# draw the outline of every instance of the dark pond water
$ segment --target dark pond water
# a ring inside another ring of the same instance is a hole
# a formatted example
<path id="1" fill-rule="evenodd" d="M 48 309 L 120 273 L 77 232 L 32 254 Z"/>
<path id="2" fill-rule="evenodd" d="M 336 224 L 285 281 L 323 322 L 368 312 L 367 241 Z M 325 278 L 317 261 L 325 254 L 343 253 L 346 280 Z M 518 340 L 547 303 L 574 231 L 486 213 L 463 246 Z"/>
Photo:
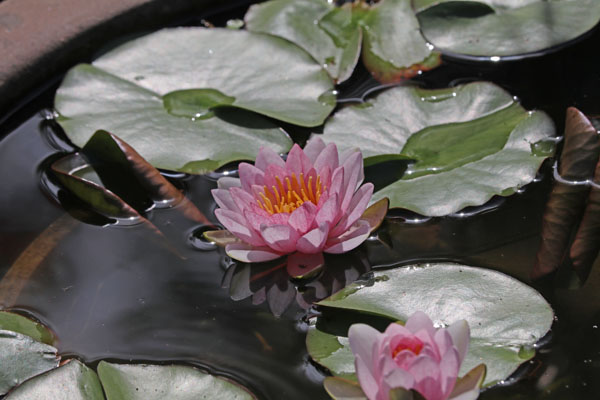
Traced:
<path id="1" fill-rule="evenodd" d="M 312 301 L 332 293 L 370 269 L 416 261 L 451 260 L 500 270 L 527 282 L 540 239 L 541 220 L 551 181 L 550 162 L 545 165 L 536 181 L 510 198 L 495 198 L 486 205 L 451 217 L 428 219 L 396 211 L 384 224 L 378 235 L 351 254 L 329 262 L 324 274 L 298 291 L 279 265 L 255 266 L 232 265 L 217 251 L 201 251 L 190 244 L 190 233 L 198 227 L 181 216 L 177 209 L 155 209 L 145 216 L 163 233 L 162 237 L 145 225 L 115 226 L 94 214 L 44 177 L 49 163 L 70 148 L 55 123 L 39 112 L 50 109 L 59 76 L 27 106 L 0 125 L 0 261 L 0 277 L 17 264 L 23 272 L 0 292 L 1 306 L 11 306 L 42 321 L 57 334 L 61 354 L 77 357 L 92 365 L 101 359 L 188 363 L 234 378 L 263 399 L 327 399 L 320 383 L 326 374 L 310 362 L 305 347 L 306 315 L 319 311 L 309 308 Z M 533 284 L 551 302 L 558 320 L 538 350 L 538 355 L 504 384 L 485 391 L 480 399 L 594 399 L 600 390 L 600 266 L 598 259 L 586 284 L 578 290 L 563 289 L 561 274 Z M 562 131 L 566 106 L 574 105 L 589 115 L 600 115 L 600 30 L 577 44 L 535 59 L 501 63 L 472 63 L 446 59 L 443 66 L 415 80 L 424 87 L 445 87 L 475 80 L 492 80 L 520 98 L 525 108 L 546 110 Z M 208 191 L 216 185 L 210 177 L 172 177 L 204 214 L 211 218 L 215 205 Z M 351 81 L 339 88 L 341 101 L 361 98 L 377 86 L 360 67 Z M 229 18 L 243 16 L 244 8 L 220 15 L 199 16 L 185 23 L 197 24 L 204 17 L 220 25 Z M 306 130 L 290 131 L 299 142 L 306 138 Z"/>

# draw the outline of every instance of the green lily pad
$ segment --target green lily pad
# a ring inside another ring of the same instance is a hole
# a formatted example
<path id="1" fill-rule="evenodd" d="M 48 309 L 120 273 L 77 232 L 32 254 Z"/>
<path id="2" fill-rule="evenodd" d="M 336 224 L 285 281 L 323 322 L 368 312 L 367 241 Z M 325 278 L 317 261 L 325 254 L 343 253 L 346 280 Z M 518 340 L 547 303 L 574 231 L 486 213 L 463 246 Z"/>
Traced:
<path id="1" fill-rule="evenodd" d="M 5 400 L 54 400 L 58 399 L 81 400 L 104 400 L 103 392 L 98 377 L 95 372 L 77 360 L 71 360 L 64 365 L 60 367 L 36 377 L 24 383 L 12 391 L 6 396 Z"/>
<path id="2" fill-rule="evenodd" d="M 179 28 L 162 30 L 127 43 L 102 56 L 91 65 L 81 64 L 69 71 L 55 97 L 55 106 L 60 115 L 58 121 L 75 144 L 82 147 L 97 129 L 109 131 L 131 145 L 144 158 L 156 167 L 193 173 L 210 171 L 234 160 L 253 159 L 261 146 L 268 146 L 279 152 L 287 152 L 293 142 L 269 117 L 303 126 L 319 126 L 335 106 L 332 81 L 324 70 L 304 51 L 288 41 L 273 36 L 228 29 Z M 277 54 L 277 57 L 264 57 L 264 54 Z"/>
<path id="3" fill-rule="evenodd" d="M 245 17 L 246 25 L 249 31 L 268 33 L 287 39 L 303 48 L 322 64 L 331 77 L 340 82 L 346 81 L 352 73 L 360 55 L 361 31 L 352 19 L 351 4 L 339 8 L 325 0 L 273 0 L 251 6 Z"/>
<path id="4" fill-rule="evenodd" d="M 374 273 L 373 279 L 367 282 L 355 283 L 319 303 L 330 325 L 335 323 L 336 311 L 347 310 L 358 320 L 364 313 L 386 318 L 392 321 L 404 321 L 417 310 L 427 313 L 437 325 L 444 326 L 464 318 L 471 327 L 471 339 L 468 353 L 459 372 L 461 376 L 483 362 L 487 367 L 486 386 L 509 377 L 520 364 L 532 358 L 535 354 L 534 346 L 549 330 L 553 321 L 553 310 L 538 292 L 517 280 L 496 271 L 448 263 L 415 265 Z M 327 368 L 335 375 L 352 379 L 354 372 L 354 359 L 346 338 L 325 331 L 313 324 L 307 336 L 307 348 L 312 358 Z"/>
<path id="5" fill-rule="evenodd" d="M 423 34 L 431 42 L 442 51 L 474 56 L 504 57 L 539 52 L 575 39 L 589 31 L 600 21 L 600 2 L 593 0 L 557 0 L 553 1 L 537 0 L 481 0 L 477 1 L 431 0 L 416 0 L 414 4 Z"/>
<path id="6" fill-rule="evenodd" d="M 366 66 L 376 79 L 382 82 L 394 82 L 414 76 L 421 70 L 428 70 L 440 64 L 439 53 L 433 52 L 419 31 L 419 25 L 409 0 L 383 0 L 372 6 L 363 1 L 336 6 L 326 0 L 272 0 L 251 7 L 245 17 L 247 27 L 250 31 L 267 33 L 284 38 L 302 47 L 324 66 L 327 71 L 336 81 L 341 82 L 349 78 L 359 58 L 362 43 L 362 57 Z"/>
<path id="7" fill-rule="evenodd" d="M 108 400 L 161 400 L 165 399 L 180 400 L 193 400 L 205 398 L 241 400 L 242 399 L 254 399 L 253 395 L 244 388 L 230 381 L 204 373 L 194 368 L 183 366 L 129 365 L 113 364 L 102 361 L 98 367 L 98 373 Z"/>
<path id="8" fill-rule="evenodd" d="M 60 359 L 57 355 L 57 349 L 46 344 L 37 341 L 26 335 L 8 330 L 0 330 L 0 395 L 3 395 L 13 387 L 18 385 L 32 377 L 57 367 Z"/>
<path id="9" fill-rule="evenodd" d="M 15 313 L 4 311 L 0 311 L 0 330 L 12 331 L 26 335 L 37 341 L 50 345 L 54 344 L 55 338 L 53 333 L 49 329 L 37 322 Z"/>
<path id="10" fill-rule="evenodd" d="M 373 202 L 388 196 L 391 208 L 405 208 L 424 215 L 441 216 L 456 212 L 467 206 L 481 205 L 495 195 L 509 195 L 520 187 L 532 181 L 544 159 L 554 154 L 554 144 L 550 137 L 556 133 L 550 117 L 541 112 L 527 112 L 507 92 L 490 83 L 477 82 L 453 88 L 429 90 L 412 87 L 398 87 L 388 90 L 364 105 L 347 107 L 334 115 L 325 125 L 323 139 L 327 142 L 334 142 L 342 149 L 357 146 L 362 150 L 366 164 L 372 164 L 370 160 L 398 154 L 415 160 L 401 178 L 373 194 Z M 348 135 L 352 135 L 352 141 L 348 141 Z"/>

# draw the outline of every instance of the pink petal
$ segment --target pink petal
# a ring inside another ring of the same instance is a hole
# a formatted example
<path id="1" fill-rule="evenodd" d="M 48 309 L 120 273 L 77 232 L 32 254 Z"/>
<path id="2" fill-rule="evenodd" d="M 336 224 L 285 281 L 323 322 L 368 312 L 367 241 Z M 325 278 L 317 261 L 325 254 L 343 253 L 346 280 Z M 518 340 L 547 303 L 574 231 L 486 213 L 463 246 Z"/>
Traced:
<path id="1" fill-rule="evenodd" d="M 360 356 L 368 365 L 372 365 L 373 358 L 378 356 L 373 352 L 373 348 L 381 334 L 378 330 L 368 325 L 359 323 L 351 325 L 348 332 L 348 337 L 350 348 L 355 356 Z"/>
<path id="2" fill-rule="evenodd" d="M 470 329 L 468 323 L 464 320 L 459 320 L 452 324 L 446 329 L 452 338 L 453 344 L 456 348 L 458 352 L 459 358 L 459 363 L 463 364 L 462 363 L 464 359 L 468 349 L 470 337 Z"/>
<path id="3" fill-rule="evenodd" d="M 241 182 L 239 178 L 229 177 L 222 177 L 217 180 L 217 187 L 220 189 L 229 189 L 233 187 L 241 187 Z"/>
<path id="4" fill-rule="evenodd" d="M 251 209 L 251 207 L 256 201 L 253 195 L 246 191 L 240 188 L 234 188 L 236 187 L 230 189 L 230 194 L 238 209 L 243 213 L 247 210 Z"/>
<path id="5" fill-rule="evenodd" d="M 378 399 L 377 395 L 379 390 L 379 386 L 376 379 L 371 371 L 368 366 L 369 364 L 363 360 L 362 356 L 356 355 L 355 362 L 355 366 L 357 378 L 361 387 L 368 399 Z"/>
<path id="6" fill-rule="evenodd" d="M 319 175 L 321 182 L 322 187 L 324 188 L 323 191 L 326 191 L 331 185 L 331 181 L 332 169 L 331 169 L 327 166 L 326 166 L 321 169 Z"/>
<path id="7" fill-rule="evenodd" d="M 242 188 L 247 191 L 251 193 L 251 187 L 254 185 L 264 186 L 264 172 L 261 170 L 250 164 L 244 162 L 239 164 L 239 168 L 238 172 L 242 183 Z"/>
<path id="8" fill-rule="evenodd" d="M 343 165 L 344 171 L 344 182 L 342 186 L 342 191 L 343 195 L 340 199 L 340 207 L 342 212 L 346 212 L 354 193 L 362 181 L 359 179 L 363 169 L 363 162 L 361 152 L 356 152 L 350 155 Z"/>
<path id="9" fill-rule="evenodd" d="M 303 235 L 304 233 L 308 232 L 311 227 L 316 215 L 317 211 L 317 206 L 310 202 L 305 202 L 298 208 L 292 212 L 289 218 L 288 223 L 291 227 L 297 231 L 299 235 Z"/>
<path id="10" fill-rule="evenodd" d="M 332 236 L 339 236 L 347 230 L 362 216 L 366 209 L 372 196 L 374 187 L 372 183 L 366 183 L 356 191 L 356 192 L 353 196 L 346 213 L 341 219 L 331 233 Z"/>
<path id="11" fill-rule="evenodd" d="M 285 186 L 285 177 L 288 176 L 288 171 L 284 168 L 278 165 L 272 165 L 274 164 L 268 166 L 265 172 L 264 179 L 264 185 L 271 189 L 274 187 L 278 188 L 277 177 L 280 181 Z"/>
<path id="12" fill-rule="evenodd" d="M 264 172 L 269 165 L 276 165 L 282 168 L 286 167 L 285 166 L 285 162 L 280 155 L 275 152 L 275 151 L 268 147 L 262 146 L 259 151 L 255 161 L 255 167 L 256 167 Z"/>
<path id="13" fill-rule="evenodd" d="M 222 209 L 215 210 L 215 215 L 221 224 L 234 235 L 252 246 L 264 246 L 265 243 L 260 236 L 255 231 L 250 228 L 248 223 L 243 216 L 230 210 Z"/>
<path id="14" fill-rule="evenodd" d="M 269 221 L 270 221 L 268 225 L 288 225 L 290 214 L 286 213 L 277 213 L 275 214 L 274 214 L 269 217 Z"/>
<path id="15" fill-rule="evenodd" d="M 322 139 L 318 137 L 313 135 L 311 139 L 308 140 L 304 148 L 304 152 L 311 162 L 314 163 L 318 156 L 325 147 L 325 144 Z"/>
<path id="16" fill-rule="evenodd" d="M 350 149 L 346 150 L 343 154 L 340 155 L 340 164 L 343 165 L 349 157 L 354 155 L 355 153 L 360 152 L 358 148 L 353 148 L 355 149 Z M 359 182 L 362 182 L 364 179 L 364 170 L 361 168 L 359 176 Z M 361 159 L 362 157 L 362 152 L 361 154 Z"/>
<path id="17" fill-rule="evenodd" d="M 339 167 L 332 171 L 331 183 L 328 192 L 330 195 L 335 194 L 339 197 L 344 183 L 344 176 L 345 172 L 343 167 Z"/>
<path id="18" fill-rule="evenodd" d="M 407 371 L 402 369 L 397 368 L 391 372 L 391 373 L 384 377 L 382 386 L 380 390 L 383 390 L 386 395 L 389 395 L 390 390 L 397 388 L 403 388 L 409 390 L 414 387 L 414 379 L 412 375 Z"/>
<path id="19" fill-rule="evenodd" d="M 337 196 L 335 194 L 327 198 L 322 205 L 319 205 L 319 209 L 315 218 L 315 223 L 319 226 L 325 223 L 329 226 L 333 225 L 337 218 L 339 209 L 338 204 Z"/>
<path id="20" fill-rule="evenodd" d="M 412 332 L 415 333 L 421 330 L 424 330 L 433 338 L 436 332 L 432 322 L 428 315 L 421 311 L 416 311 L 408 318 L 404 326 Z"/>
<path id="21" fill-rule="evenodd" d="M 285 167 L 289 174 L 295 173 L 297 177 L 301 173 L 307 173 L 312 167 L 312 163 L 301 148 L 296 144 L 294 144 L 287 157 Z"/>
<path id="22" fill-rule="evenodd" d="M 297 250 L 303 253 L 310 254 L 321 253 L 328 237 L 329 227 L 326 223 L 322 223 L 319 227 L 312 230 L 304 235 L 298 239 L 296 246 Z"/>
<path id="23" fill-rule="evenodd" d="M 261 228 L 261 234 L 266 244 L 274 250 L 283 254 L 290 253 L 296 250 L 296 243 L 298 239 L 298 235 L 294 229 L 287 225 L 263 225 Z"/>
<path id="24" fill-rule="evenodd" d="M 440 376 L 440 368 L 438 363 L 428 357 L 420 356 L 419 355 L 412 365 L 409 371 L 415 379 L 415 383 L 414 388 L 422 394 L 423 394 L 425 398 L 435 400 L 445 400 L 444 393 L 442 390 L 441 382 L 439 382 Z"/>
<path id="25" fill-rule="evenodd" d="M 329 143 L 318 156 L 314 163 L 314 167 L 320 175 L 320 171 L 325 167 L 329 167 L 332 171 L 339 166 L 338 152 L 335 143 Z"/>
<path id="26" fill-rule="evenodd" d="M 425 399 L 430 400 L 446 400 L 442 391 L 439 383 L 437 379 L 433 377 L 429 376 L 424 378 L 418 382 L 414 385 L 414 389 L 420 393 Z"/>
<path id="27" fill-rule="evenodd" d="M 302 277 L 323 266 L 324 264 L 324 258 L 322 253 L 311 254 L 307 254 L 296 252 L 287 257 L 287 266 L 286 266 L 288 274 L 293 277 Z"/>
<path id="28" fill-rule="evenodd" d="M 449 396 L 453 389 L 457 379 L 460 366 L 459 358 L 457 350 L 455 348 L 451 348 L 443 355 L 439 366 L 440 370 L 440 381 L 441 389 L 445 398 L 449 397 Z"/>
<path id="29" fill-rule="evenodd" d="M 438 349 L 438 353 L 440 357 L 448 351 L 454 348 L 450 334 L 448 333 L 446 329 L 437 329 L 437 330 L 433 338 L 433 341 Z"/>
<path id="30" fill-rule="evenodd" d="M 241 262 L 252 263 L 269 261 L 281 257 L 281 255 L 273 251 L 267 247 L 254 247 L 241 243 L 239 244 L 230 244 L 226 246 L 226 254 L 230 257 Z"/>
<path id="31" fill-rule="evenodd" d="M 324 250 L 327 253 L 338 254 L 347 252 L 357 247 L 367 239 L 370 233 L 370 229 L 369 224 L 365 221 L 359 220 L 347 231 L 341 236 L 333 238 L 328 241 Z"/>
<path id="32" fill-rule="evenodd" d="M 260 214 L 254 211 L 248 210 L 244 211 L 244 216 L 249 225 L 256 231 L 260 231 L 260 227 L 264 224 L 270 224 L 270 216 L 265 211 L 266 217 L 264 214 Z"/>
<path id="33" fill-rule="evenodd" d="M 236 212 L 241 212 L 237 206 L 233 200 L 229 190 L 221 189 L 212 189 L 211 192 L 213 197 L 220 208 L 230 210 Z"/>

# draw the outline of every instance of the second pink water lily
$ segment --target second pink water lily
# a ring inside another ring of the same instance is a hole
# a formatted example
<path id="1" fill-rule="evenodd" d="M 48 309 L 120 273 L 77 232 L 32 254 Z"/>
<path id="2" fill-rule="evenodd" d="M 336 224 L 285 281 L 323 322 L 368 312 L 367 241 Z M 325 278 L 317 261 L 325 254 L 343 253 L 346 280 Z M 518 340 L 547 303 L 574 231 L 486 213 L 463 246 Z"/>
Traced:
<path id="1" fill-rule="evenodd" d="M 239 179 L 223 178 L 219 180 L 219 188 L 211 191 L 219 207 L 214 213 L 223 226 L 242 242 L 227 244 L 226 251 L 229 256 L 242 262 L 263 262 L 294 253 L 310 255 L 321 253 L 342 253 L 352 250 L 366 240 L 371 230 L 369 222 L 361 218 L 372 196 L 374 186 L 370 183 L 361 185 L 364 178 L 362 154 L 357 150 L 339 154 L 335 144 L 325 144 L 319 137 L 309 140 L 303 151 L 297 144 L 292 147 L 285 161 L 272 150 L 263 147 L 258 153 L 255 164 L 243 163 L 239 165 Z"/>

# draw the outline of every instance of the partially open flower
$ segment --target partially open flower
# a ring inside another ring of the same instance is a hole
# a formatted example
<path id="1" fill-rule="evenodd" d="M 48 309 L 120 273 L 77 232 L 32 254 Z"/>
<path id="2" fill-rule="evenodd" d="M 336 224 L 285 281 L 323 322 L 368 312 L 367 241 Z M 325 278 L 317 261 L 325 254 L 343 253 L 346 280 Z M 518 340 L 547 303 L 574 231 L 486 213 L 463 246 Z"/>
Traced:
<path id="1" fill-rule="evenodd" d="M 273 151 L 267 148 L 261 148 L 254 164 L 242 163 L 238 166 L 240 179 L 224 178 L 219 181 L 219 188 L 211 191 L 220 208 L 215 211 L 216 218 L 242 242 L 227 244 L 226 251 L 231 258 L 246 262 L 259 262 L 271 260 L 287 254 L 298 253 L 308 255 L 322 253 L 344 253 L 360 245 L 369 235 L 371 227 L 368 221 L 361 218 L 372 196 L 374 186 L 370 183 L 361 184 L 364 178 L 362 154 L 358 151 L 351 151 L 339 156 L 335 143 L 326 145 L 320 138 L 310 139 L 304 149 L 294 144 L 285 161 Z"/>
<path id="2" fill-rule="evenodd" d="M 427 400 L 436 400 L 457 399 L 465 400 L 477 398 L 485 370 L 484 366 L 476 367 L 477 373 L 475 377 L 471 376 L 461 384 L 457 384 L 457 377 L 462 362 L 466 354 L 470 336 L 468 324 L 463 320 L 457 322 L 445 329 L 436 329 L 427 315 L 421 312 L 415 312 L 406 322 L 404 326 L 393 322 L 383 333 L 365 324 L 354 324 L 349 328 L 349 342 L 355 357 L 356 372 L 361 387 L 369 400 L 387 400 L 394 389 L 407 391 L 414 390 Z"/>

